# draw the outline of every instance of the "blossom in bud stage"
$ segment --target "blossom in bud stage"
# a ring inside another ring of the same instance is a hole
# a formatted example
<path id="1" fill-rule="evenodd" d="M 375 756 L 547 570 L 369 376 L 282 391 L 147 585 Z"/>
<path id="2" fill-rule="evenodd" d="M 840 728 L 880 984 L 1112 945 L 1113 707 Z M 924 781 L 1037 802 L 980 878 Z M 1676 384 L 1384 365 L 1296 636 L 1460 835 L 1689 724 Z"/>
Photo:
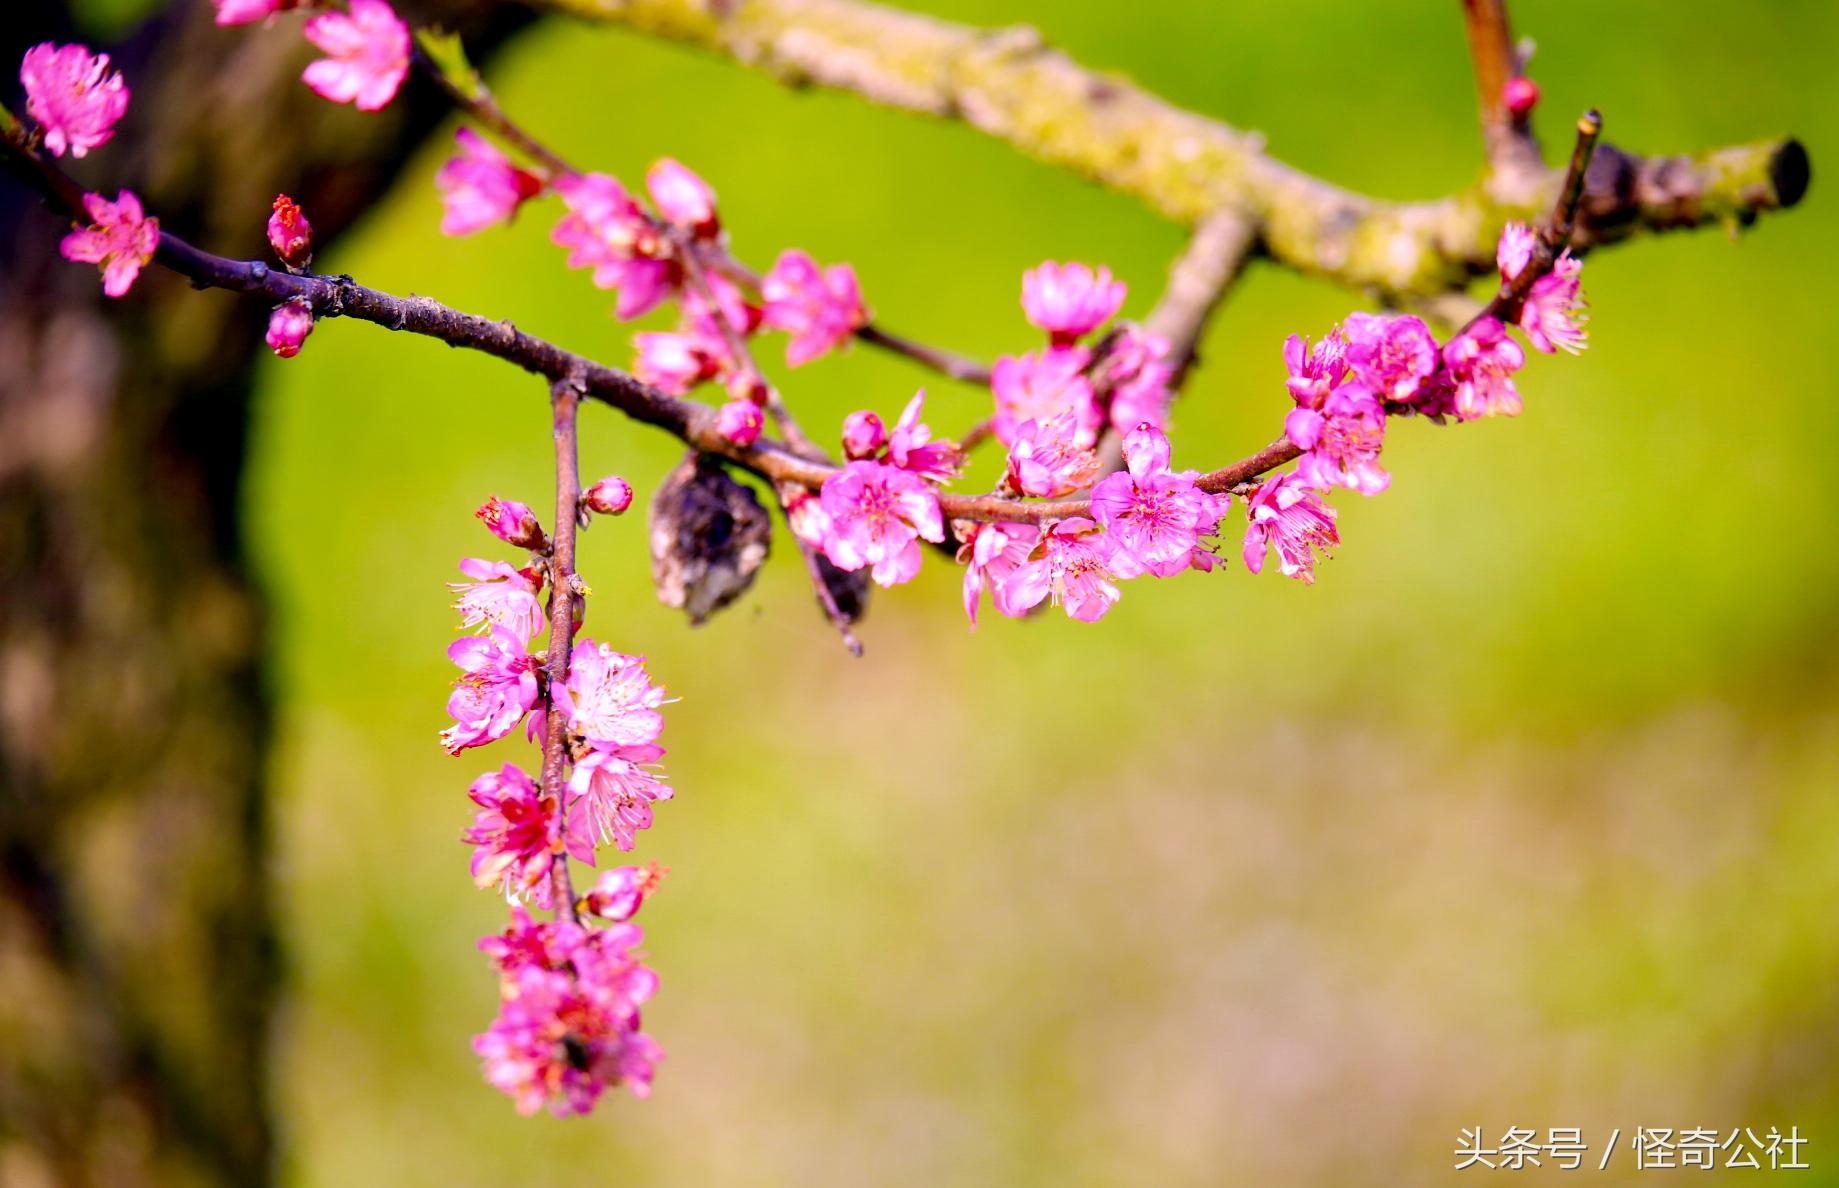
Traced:
<path id="1" fill-rule="evenodd" d="M 349 0 L 349 12 L 325 11 L 309 19 L 302 30 L 307 39 L 328 56 L 308 65 L 301 77 L 313 91 L 332 102 L 353 103 L 360 111 L 376 111 L 387 105 L 396 95 L 410 66 L 412 40 L 409 29 L 384 0 Z"/>
<path id="2" fill-rule="evenodd" d="M 1530 261 L 1537 242 L 1536 233 L 1525 223 L 1510 222 L 1504 228 L 1497 245 L 1497 264 L 1502 280 L 1510 283 L 1526 268 Z"/>
<path id="3" fill-rule="evenodd" d="M 451 753 L 496 741 L 510 733 L 528 712 L 537 698 L 536 661 L 526 650 L 526 642 L 501 625 L 486 636 L 470 636 L 455 641 L 447 648 L 448 657 L 463 670 L 446 707 L 455 724 L 441 733 L 441 743 Z"/>
<path id="4" fill-rule="evenodd" d="M 1105 416 L 1097 401 L 1085 368 L 1091 363 L 1091 353 L 1081 346 L 1051 348 L 1044 352 L 997 358 L 992 370 L 992 390 L 995 398 L 994 435 L 1006 445 L 1011 442 L 1020 425 L 1028 419 L 1043 422 L 1069 409 L 1073 413 L 1076 443 L 1086 447 L 1094 445 Z"/>
<path id="5" fill-rule="evenodd" d="M 593 512 L 605 515 L 620 515 L 630 507 L 634 497 L 633 487 L 620 476 L 608 476 L 591 485 L 583 496 L 583 502 Z"/>
<path id="6" fill-rule="evenodd" d="M 454 134 L 460 152 L 440 167 L 434 179 L 444 205 L 440 231 L 449 236 L 466 236 L 502 221 L 508 221 L 523 203 L 541 192 L 544 184 L 535 174 L 518 167 L 502 152 L 468 127 L 462 127 Z"/>
<path id="7" fill-rule="evenodd" d="M 641 1005 L 656 991 L 657 979 L 632 953 L 643 933 L 631 924 L 590 932 L 575 927 L 534 924 L 525 914 L 505 937 L 486 937 L 480 948 L 494 953 L 501 967 L 501 1008 L 490 1028 L 473 1041 L 489 1083 L 511 1096 L 520 1114 L 531 1115 L 546 1106 L 558 1116 L 587 1113 L 607 1087 L 625 1083 L 637 1096 L 646 1096 L 662 1050 L 638 1029 Z M 521 924 L 523 932 L 536 933 L 546 928 L 569 931 L 562 954 L 546 952 L 555 944 L 548 938 L 515 938 Z"/>
<path id="8" fill-rule="evenodd" d="M 653 163 L 646 175 L 646 185 L 656 210 L 666 221 L 682 229 L 706 237 L 712 237 L 720 233 L 714 192 L 703 179 L 687 167 L 670 158 L 663 158 Z"/>
<path id="9" fill-rule="evenodd" d="M 1517 416 L 1522 408 L 1522 400 L 1510 376 L 1525 364 L 1524 351 L 1509 335 L 1500 321 L 1492 317 L 1484 317 L 1445 344 L 1443 354 L 1445 366 L 1455 386 L 1453 408 L 1459 418 L 1466 421 L 1493 415 Z"/>
<path id="10" fill-rule="evenodd" d="M 25 52 L 19 75 L 27 96 L 27 112 L 42 127 L 44 147 L 54 156 L 70 155 L 79 158 L 112 139 L 115 124 L 125 115 L 131 95 L 120 72 L 110 70 L 108 54 L 91 54 L 86 47 L 76 44 L 61 46 L 46 41 Z"/>
<path id="11" fill-rule="evenodd" d="M 1524 120 L 1536 106 L 1540 98 L 1540 89 L 1534 81 L 1522 75 L 1515 75 L 1507 80 L 1504 86 L 1503 102 L 1514 119 Z"/>
<path id="12" fill-rule="evenodd" d="M 463 615 L 463 628 L 486 632 L 501 626 L 526 642 L 541 633 L 545 626 L 543 608 L 537 597 L 539 583 L 524 571 L 504 562 L 467 558 L 458 563 L 461 572 L 473 581 L 449 584 L 459 596 L 453 607 Z"/>
<path id="13" fill-rule="evenodd" d="M 1003 585 L 1009 605 L 1026 611 L 1047 598 L 1064 609 L 1070 618 L 1087 623 L 1099 621 L 1121 597 L 1110 565 L 1111 547 L 1092 520 L 1076 517 L 1054 522 L 1044 530 L 1030 559 L 1018 568 Z"/>
<path id="14" fill-rule="evenodd" d="M 1092 450 L 1077 444 L 1074 418 L 1072 412 L 1063 412 L 1045 422 L 1027 420 L 1017 428 L 1010 444 L 1006 475 L 1008 484 L 1021 494 L 1039 498 L 1057 498 L 1088 487 L 1099 477 L 1101 462 Z"/>
<path id="15" fill-rule="evenodd" d="M 1166 339 L 1126 324 L 1107 354 L 1105 365 L 1106 382 L 1110 389 L 1108 407 L 1109 423 L 1119 434 L 1126 434 L 1140 424 L 1147 422 L 1166 432 L 1168 410 L 1173 395 L 1169 387 L 1174 370 L 1166 361 L 1169 345 Z"/>
<path id="16" fill-rule="evenodd" d="M 1386 414 L 1377 397 L 1364 385 L 1349 381 L 1332 390 L 1319 410 L 1301 407 L 1292 410 L 1285 421 L 1285 433 L 1292 444 L 1305 452 L 1297 470 L 1303 482 L 1318 487 L 1344 486 L 1370 496 L 1386 490 L 1391 476 L 1377 464 L 1386 426 Z"/>
<path id="17" fill-rule="evenodd" d="M 278 357 L 291 358 L 298 354 L 304 342 L 315 326 L 310 302 L 303 298 L 294 298 L 276 307 L 272 313 L 264 340 Z"/>
<path id="18" fill-rule="evenodd" d="M 557 705 L 567 717 L 570 730 L 582 736 L 592 748 L 640 762 L 652 762 L 663 753 L 653 745 L 664 725 L 658 709 L 664 702 L 664 690 L 651 683 L 641 658 L 622 653 L 606 645 L 583 639 L 573 645 L 567 682 L 551 691 Z"/>
<path id="19" fill-rule="evenodd" d="M 759 406 L 750 399 L 731 399 L 718 410 L 717 431 L 726 440 L 738 446 L 751 446 L 758 440 L 764 425 L 764 419 Z"/>
<path id="20" fill-rule="evenodd" d="M 129 291 L 143 266 L 151 260 L 159 244 L 159 224 L 157 218 L 146 217 L 138 197 L 130 191 L 122 190 L 113 204 L 95 193 L 84 194 L 83 202 L 92 225 L 74 229 L 60 242 L 60 252 L 67 260 L 101 265 L 104 293 L 111 297 L 121 297 Z"/>
<path id="21" fill-rule="evenodd" d="M 287 194 L 280 194 L 275 198 L 266 228 L 268 240 L 274 253 L 288 268 L 296 270 L 303 269 L 309 265 L 312 257 L 312 227 L 299 206 Z"/>
<path id="22" fill-rule="evenodd" d="M 233 26 L 267 19 L 279 12 L 295 6 L 296 0 L 214 0 L 215 12 L 215 23 L 219 26 Z"/>
<path id="23" fill-rule="evenodd" d="M 829 515 L 823 509 L 821 497 L 800 486 L 792 486 L 789 490 L 782 487 L 780 491 L 788 525 L 795 536 L 821 552 L 826 536 L 834 530 Z"/>
<path id="24" fill-rule="evenodd" d="M 569 780 L 569 831 L 576 844 L 585 844 L 591 853 L 594 836 L 611 841 L 623 852 L 634 848 L 636 832 L 650 827 L 653 817 L 651 806 L 653 802 L 671 799 L 672 788 L 642 767 L 640 762 L 607 751 L 593 750 L 577 762 Z M 646 750 L 661 754 L 661 748 L 623 748 L 628 754 Z"/>
<path id="25" fill-rule="evenodd" d="M 639 317 L 658 306 L 675 292 L 681 279 L 675 264 L 656 257 L 663 245 L 651 219 L 616 179 L 604 174 L 594 173 L 562 176 L 553 185 L 569 211 L 552 231 L 552 242 L 568 250 L 568 267 L 592 269 L 592 281 L 598 288 L 619 292 L 615 313 L 622 321 Z"/>
<path id="26" fill-rule="evenodd" d="M 821 505 L 830 522 L 822 545 L 826 556 L 839 568 L 851 572 L 869 565 L 874 582 L 886 587 L 912 580 L 922 564 L 918 539 L 942 543 L 944 536 L 942 515 L 935 489 L 916 474 L 885 463 L 863 460 L 850 462 L 826 479 L 821 490 Z"/>
<path id="27" fill-rule="evenodd" d="M 1519 320 L 1520 327 L 1535 348 L 1550 355 L 1560 348 L 1575 355 L 1585 347 L 1584 307 L 1579 280 L 1582 264 L 1566 250 L 1555 262 L 1552 271 L 1534 282 L 1528 291 Z"/>
<path id="28" fill-rule="evenodd" d="M 1311 348 L 1303 336 L 1291 335 L 1286 340 L 1283 352 L 1288 374 L 1286 386 L 1298 407 L 1319 409 L 1329 393 L 1348 374 L 1347 343 L 1337 328 Z"/>
<path id="29" fill-rule="evenodd" d="M 809 254 L 796 250 L 784 251 L 761 283 L 763 325 L 790 334 L 785 357 L 789 366 L 800 367 L 834 350 L 869 322 L 855 273 L 847 263 L 821 269 Z"/>
<path id="30" fill-rule="evenodd" d="M 1344 324 L 1345 358 L 1355 378 L 1383 400 L 1399 403 L 1413 402 L 1422 384 L 1436 372 L 1440 360 L 1438 344 L 1426 324 L 1414 315 L 1387 316 L 1356 313 L 1349 315 Z"/>
<path id="31" fill-rule="evenodd" d="M 1247 497 L 1248 524 L 1243 544 L 1243 561 L 1251 574 L 1261 573 L 1268 550 L 1276 549 L 1282 574 L 1312 584 L 1317 551 L 1323 552 L 1340 542 L 1335 527 L 1336 512 L 1322 503 L 1317 493 L 1291 472 L 1263 482 Z"/>
<path id="32" fill-rule="evenodd" d="M 868 410 L 859 410 L 848 415 L 845 419 L 842 432 L 842 443 L 845 456 L 850 460 L 859 460 L 875 457 L 887 442 L 887 436 L 884 424 L 877 414 Z"/>
<path id="33" fill-rule="evenodd" d="M 505 500 L 493 495 L 474 513 L 495 537 L 513 546 L 538 551 L 548 548 L 548 541 L 538 520 L 528 505 L 514 500 Z"/>
<path id="34" fill-rule="evenodd" d="M 963 583 L 963 604 L 972 627 L 976 626 L 983 590 L 989 589 L 994 607 L 1006 617 L 1023 617 L 1040 598 L 1024 605 L 1014 601 L 1020 584 L 1011 581 L 1015 573 L 1028 559 L 1040 538 L 1040 529 L 1032 524 L 960 522 L 954 525 L 962 542 L 957 559 L 967 565 Z"/>
<path id="35" fill-rule="evenodd" d="M 1065 345 L 1090 332 L 1113 316 L 1123 304 L 1128 288 L 1122 281 L 1114 281 L 1108 268 L 1093 269 L 1082 263 L 1061 264 L 1049 261 L 1025 273 L 1022 282 L 1022 304 L 1029 322 L 1049 333 L 1056 344 Z"/>
<path id="36" fill-rule="evenodd" d="M 595 885 L 578 903 L 581 910 L 600 919 L 621 923 L 631 918 L 661 883 L 664 872 L 655 862 L 645 867 L 627 866 L 613 868 L 603 872 Z"/>
<path id="37" fill-rule="evenodd" d="M 461 840 L 475 848 L 470 868 L 476 886 L 482 889 L 501 887 L 509 898 L 533 891 L 549 877 L 554 858 L 549 841 L 557 804 L 553 798 L 542 796 L 530 778 L 514 764 L 505 764 L 499 772 L 483 774 L 472 784 L 468 795 L 480 808 L 472 827 L 466 831 Z"/>
<path id="38" fill-rule="evenodd" d="M 1128 577 L 1144 570 L 1159 577 L 1171 577 L 1189 568 L 1201 536 L 1213 534 L 1225 509 L 1194 484 L 1195 472 L 1173 472 L 1170 468 L 1170 448 L 1166 436 L 1152 425 L 1139 425 L 1126 438 L 1123 447 L 1128 469 L 1108 476 L 1094 488 L 1090 503 L 1093 518 L 1104 527 L 1114 550 L 1110 567 L 1117 576 Z"/>
<path id="39" fill-rule="evenodd" d="M 924 393 L 922 389 L 908 403 L 888 440 L 888 462 L 932 483 L 945 483 L 958 476 L 963 462 L 963 452 L 956 443 L 944 440 L 932 441 L 929 427 L 919 419 L 923 415 Z"/>
<path id="40" fill-rule="evenodd" d="M 718 376 L 722 371 L 726 356 L 725 346 L 698 334 L 671 332 L 643 332 L 632 336 L 637 352 L 633 369 L 638 378 L 674 395 L 683 395 L 702 383 Z"/>

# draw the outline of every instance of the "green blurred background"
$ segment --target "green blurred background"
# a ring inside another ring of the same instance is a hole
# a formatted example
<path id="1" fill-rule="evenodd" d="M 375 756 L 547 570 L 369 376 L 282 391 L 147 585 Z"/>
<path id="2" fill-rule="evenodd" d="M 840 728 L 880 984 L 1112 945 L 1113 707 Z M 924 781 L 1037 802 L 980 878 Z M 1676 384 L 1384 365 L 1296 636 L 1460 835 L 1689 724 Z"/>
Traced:
<path id="1" fill-rule="evenodd" d="M 1528 368 L 1524 417 L 1447 430 L 1404 423 L 1389 442 L 1390 493 L 1339 499 L 1344 545 L 1313 587 L 1243 573 L 1127 585 L 1123 604 L 1097 629 L 1052 618 L 965 630 L 949 565 L 876 600 L 853 662 L 816 615 L 801 567 L 783 549 L 750 599 L 698 631 L 651 597 L 642 520 L 600 521 L 582 542 L 592 634 L 644 655 L 671 694 L 668 768 L 677 791 L 636 853 L 672 870 L 643 923 L 663 986 L 646 1023 L 669 1051 L 650 1102 L 612 1095 L 589 1120 L 522 1119 L 479 1079 L 469 1041 L 495 1011 L 494 980 L 472 945 L 505 916 L 465 875 L 466 784 L 507 755 L 440 752 L 456 559 L 498 553 L 469 513 L 490 492 L 546 506 L 551 480 L 542 384 L 492 360 L 356 324 L 324 324 L 298 360 L 270 363 L 259 410 L 252 532 L 279 609 L 278 871 L 289 974 L 279 1061 L 286 1178 L 299 1185 L 614 1182 L 653 1185 L 1399 1184 L 1448 1180 L 1459 1128 L 1584 1126 L 1594 1154 L 1612 1127 L 1801 1127 L 1816 1182 L 1839 1182 L 1839 683 L 1835 683 L 1839 382 L 1825 357 L 1839 235 L 1822 178 L 1805 203 L 1733 243 L 1716 231 L 1640 242 L 1591 260 L 1592 349 Z M 1127 314 L 1147 313 L 1183 234 L 1140 208 L 965 130 L 777 84 L 731 65 L 620 33 L 555 21 L 522 40 L 491 74 L 502 101 L 568 155 L 636 182 L 654 156 L 677 155 L 713 181 L 741 255 L 763 265 L 785 245 L 855 264 L 875 312 L 889 327 L 986 357 L 1033 344 L 1016 302 L 1021 271 L 1047 257 L 1107 263 L 1132 285 Z M 1480 134 L 1455 2 L 1261 4 L 930 0 L 929 11 L 984 24 L 1031 22 L 1080 59 L 1266 135 L 1276 155 L 1349 186 L 1400 199 L 1447 193 L 1477 174 Z M 1792 131 L 1824 169 L 1839 125 L 1839 8 L 1829 3 L 1520 3 L 1515 28 L 1536 38 L 1549 135 L 1590 104 L 1627 148 L 1668 152 Z M 431 179 L 445 142 L 320 266 L 492 315 L 615 363 L 629 360 L 628 330 L 546 239 L 554 207 L 532 208 L 512 231 L 444 241 Z M 1177 464 L 1210 465 L 1269 440 L 1285 410 L 1279 344 L 1361 307 L 1359 296 L 1259 267 L 1229 302 L 1177 414 Z M 780 379 L 807 425 L 831 426 L 857 406 L 892 414 L 924 383 L 935 428 L 955 433 L 982 416 L 988 396 L 862 349 Z M 680 450 L 597 406 L 584 415 L 584 477 L 619 471 L 647 495 Z M 1625 1148 L 1602 1183 L 1634 1174 Z"/>

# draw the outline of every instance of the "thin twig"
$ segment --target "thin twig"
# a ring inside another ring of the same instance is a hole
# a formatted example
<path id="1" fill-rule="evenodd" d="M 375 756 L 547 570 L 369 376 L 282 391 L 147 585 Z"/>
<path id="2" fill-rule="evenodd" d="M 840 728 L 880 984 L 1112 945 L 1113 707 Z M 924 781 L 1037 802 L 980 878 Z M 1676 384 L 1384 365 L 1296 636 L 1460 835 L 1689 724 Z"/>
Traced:
<path id="1" fill-rule="evenodd" d="M 1465 25 L 1477 83 L 1480 118 L 1493 180 L 1517 189 L 1536 180 L 1544 173 L 1536 142 L 1532 137 L 1527 119 L 1515 116 L 1508 106 L 1506 92 L 1509 81 L 1520 72 L 1513 45 L 1505 0 L 1463 0 Z"/>
<path id="2" fill-rule="evenodd" d="M 923 344 L 896 334 L 872 323 L 861 327 L 854 333 L 861 341 L 905 357 L 955 380 L 986 387 L 991 383 L 991 368 L 987 365 L 961 355 Z"/>
<path id="3" fill-rule="evenodd" d="M 1200 221 L 1185 248 L 1170 266 L 1169 279 L 1160 299 L 1145 322 L 1146 329 L 1169 342 L 1167 361 L 1173 369 L 1170 388 L 1178 390 L 1196 356 L 1197 344 L 1211 318 L 1238 279 L 1257 246 L 1255 223 L 1240 211 L 1226 208 Z"/>
<path id="4" fill-rule="evenodd" d="M 477 123 L 542 166 L 552 182 L 559 175 L 578 173 L 569 163 L 516 123 L 499 107 L 493 95 L 476 73 L 466 79 L 454 79 L 424 46 L 426 31 L 418 30 L 413 45 L 412 62 Z"/>
<path id="5" fill-rule="evenodd" d="M 550 559 L 550 637 L 547 656 L 546 725 L 543 749 L 542 792 L 556 799 L 553 873 L 558 916 L 565 913 L 570 922 L 579 923 L 566 847 L 567 801 L 562 775 L 569 751 L 567 721 L 555 700 L 555 691 L 567 682 L 577 607 L 583 596 L 575 570 L 575 545 L 581 498 L 578 459 L 578 409 L 582 388 L 579 380 L 570 376 L 551 383 L 556 479 L 556 511 Z"/>
<path id="6" fill-rule="evenodd" d="M 1590 162 L 1602 132 L 1602 117 L 1593 109 L 1582 114 L 1576 125 L 1576 140 L 1550 216 L 1539 226 L 1531 259 L 1516 276 L 1504 282 L 1496 296 L 1463 329 L 1470 329 L 1483 318 L 1494 317 L 1505 323 L 1515 322 L 1534 283 L 1551 271 L 1557 260 L 1570 244 Z"/>

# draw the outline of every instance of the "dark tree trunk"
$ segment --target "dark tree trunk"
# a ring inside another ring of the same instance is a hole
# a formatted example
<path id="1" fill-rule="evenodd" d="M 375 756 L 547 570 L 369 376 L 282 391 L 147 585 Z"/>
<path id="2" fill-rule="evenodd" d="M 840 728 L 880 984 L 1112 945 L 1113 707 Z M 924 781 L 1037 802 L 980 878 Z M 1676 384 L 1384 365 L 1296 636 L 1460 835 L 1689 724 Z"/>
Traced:
<path id="1" fill-rule="evenodd" d="M 249 568 L 240 514 L 251 382 L 268 310 L 222 293 L 193 293 L 174 278 L 151 269 L 124 301 L 103 298 L 95 270 L 56 257 L 62 226 L 11 179 L 0 175 L 0 1183 L 257 1186 L 273 1178 L 268 1029 L 278 970 L 270 903 L 266 755 L 270 732 L 262 596 Z M 182 0 L 113 52 L 133 90 L 133 106 L 115 141 L 71 168 L 94 189 L 134 188 L 172 230 L 227 254 L 263 256 L 267 207 L 278 190 L 300 198 L 324 243 L 366 208 L 445 110 L 431 89 L 412 83 L 396 106 L 374 117 L 320 101 L 296 80 L 311 52 L 287 15 L 273 28 L 214 29 L 207 0 Z M 29 44 L 76 39 L 60 6 L 36 0 L 0 27 L 0 76 L 10 80 Z M 523 20 L 468 1 L 445 12 L 475 47 L 496 45 Z"/>

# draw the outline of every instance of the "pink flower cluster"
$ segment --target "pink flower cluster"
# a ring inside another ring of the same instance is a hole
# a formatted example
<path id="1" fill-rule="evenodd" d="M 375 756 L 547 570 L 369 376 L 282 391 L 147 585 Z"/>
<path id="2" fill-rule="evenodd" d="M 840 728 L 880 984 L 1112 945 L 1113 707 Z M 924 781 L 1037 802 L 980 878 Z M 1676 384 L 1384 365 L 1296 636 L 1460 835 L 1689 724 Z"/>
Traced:
<path id="1" fill-rule="evenodd" d="M 468 790 L 477 812 L 461 840 L 472 848 L 471 873 L 477 887 L 499 891 L 514 904 L 510 930 L 480 942 L 500 970 L 500 1014 L 475 1043 L 488 1082 L 511 1096 L 522 1114 L 547 1106 L 557 1114 L 586 1113 L 609 1085 L 623 1084 L 645 1096 L 661 1050 L 639 1030 L 639 1007 L 656 989 L 656 976 L 633 955 L 642 933 L 627 921 L 657 885 L 657 868 L 615 867 L 574 904 L 561 895 L 570 859 L 592 866 L 603 841 L 627 852 L 652 821 L 652 805 L 672 795 L 660 775 L 663 690 L 651 683 L 642 660 L 583 637 L 573 644 L 565 683 L 551 682 L 531 644 L 549 625 L 542 595 L 551 540 L 527 505 L 493 497 L 476 514 L 497 539 L 531 552 L 529 565 L 467 557 L 459 565 L 466 580 L 452 584 L 465 635 L 447 648 L 462 673 L 447 706 L 453 721 L 441 741 L 452 754 L 506 738 L 525 723 L 531 738 L 547 737 L 546 720 L 561 728 L 560 784 L 550 787 L 510 761 L 478 777 Z M 582 514 L 620 515 L 634 497 L 626 480 L 609 475 L 582 494 Z M 555 921 L 535 923 L 519 901 L 559 913 Z"/>
<path id="2" fill-rule="evenodd" d="M 1121 435 L 1146 422 L 1165 430 L 1172 367 L 1167 363 L 1168 343 L 1132 324 L 1122 323 L 1091 346 L 1079 341 L 1092 334 L 1120 310 L 1127 291 L 1123 282 L 1114 280 L 1107 269 L 1049 261 L 1023 275 L 1022 305 L 1029 321 L 1049 335 L 1049 346 L 1040 352 L 998 358 L 993 368 L 992 387 L 997 405 L 992 427 L 997 438 L 1011 447 L 1027 422 L 1036 422 L 1035 432 L 1063 413 L 1069 415 L 1069 432 L 1061 435 L 1073 447 L 1090 449 L 1106 425 Z"/>

